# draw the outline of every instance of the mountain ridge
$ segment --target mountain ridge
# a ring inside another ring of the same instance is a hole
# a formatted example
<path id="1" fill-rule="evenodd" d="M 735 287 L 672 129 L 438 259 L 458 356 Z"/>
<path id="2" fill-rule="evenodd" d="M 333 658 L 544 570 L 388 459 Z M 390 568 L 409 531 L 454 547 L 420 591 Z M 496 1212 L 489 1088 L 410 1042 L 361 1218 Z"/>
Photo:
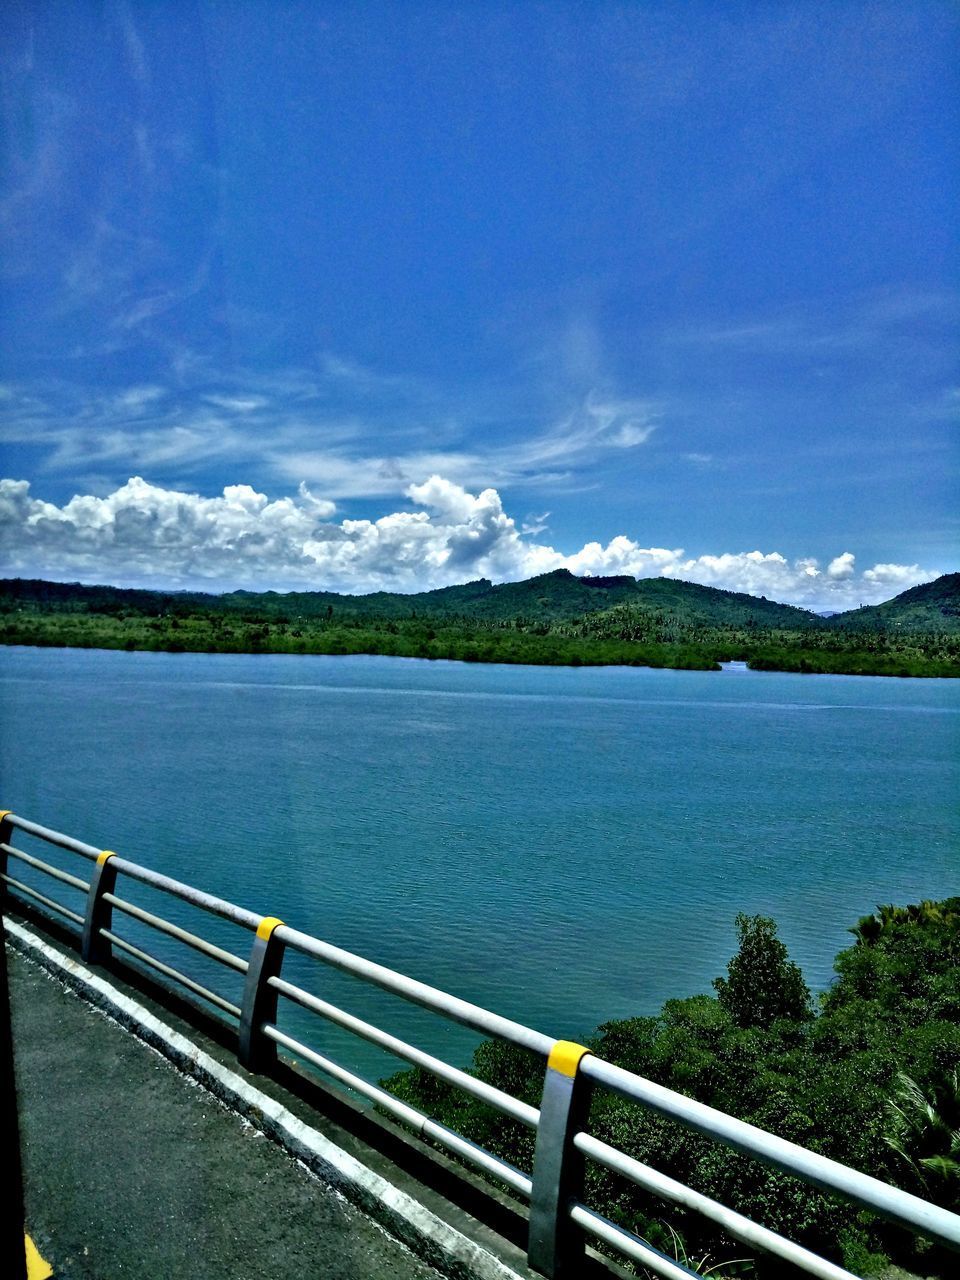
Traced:
<path id="1" fill-rule="evenodd" d="M 943 631 L 960 634 L 960 573 L 950 573 L 926 583 L 921 583 L 878 605 L 868 606 L 838 614 L 823 620 L 826 627 L 849 631 L 880 631 L 890 628 L 911 632 Z"/>
<path id="2" fill-rule="evenodd" d="M 665 578 L 634 579 L 625 575 L 579 578 L 564 569 L 519 582 L 495 584 L 485 579 L 410 595 L 380 591 L 357 597 L 330 592 L 235 592 L 219 595 L 59 583 L 38 579 L 0 580 L 0 644 L 207 653 L 372 654 L 401 657 L 545 665 L 623 665 L 715 670 L 731 660 L 747 662 L 753 669 L 867 675 L 960 676 L 960 630 L 950 628 L 960 613 L 960 574 L 912 589 L 886 604 L 827 619 L 806 610 L 746 594 Z"/>
<path id="3" fill-rule="evenodd" d="M 266 617 L 318 617 L 340 615 L 363 618 L 464 617 L 490 622 L 523 619 L 532 622 L 559 622 L 623 607 L 687 618 L 708 625 L 750 625 L 869 632 L 896 628 L 913 631 L 960 631 L 960 572 L 912 587 L 883 603 L 823 617 L 811 610 L 744 593 L 666 577 L 634 578 L 630 575 L 578 576 L 563 568 L 523 580 L 496 584 L 484 578 L 418 593 L 375 592 L 356 595 L 325 591 L 291 592 L 237 590 L 232 592 L 165 591 L 20 578 L 0 579 L 0 606 L 7 612 L 19 605 L 93 613 L 126 609 L 155 615 L 195 608 L 230 614 L 256 614 Z"/>

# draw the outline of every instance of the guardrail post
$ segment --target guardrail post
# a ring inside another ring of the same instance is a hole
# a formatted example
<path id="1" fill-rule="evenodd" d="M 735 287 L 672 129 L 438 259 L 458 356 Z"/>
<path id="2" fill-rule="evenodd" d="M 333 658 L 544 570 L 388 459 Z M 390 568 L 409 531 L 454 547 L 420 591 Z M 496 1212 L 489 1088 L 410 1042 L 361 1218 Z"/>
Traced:
<path id="1" fill-rule="evenodd" d="M 0 843 L 9 844 L 12 837 L 12 825 L 8 820 L 8 816 L 14 811 L 8 810 L 0 810 Z M 0 848 L 0 877 L 5 876 L 7 872 L 7 854 Z M 0 900 L 7 892 L 5 881 L 0 878 Z"/>
<path id="2" fill-rule="evenodd" d="M 85 963 L 103 964 L 111 960 L 112 948 L 110 941 L 101 936 L 100 929 L 110 929 L 112 922 L 112 904 L 104 901 L 104 894 L 113 892 L 116 886 L 117 870 L 113 863 L 115 852 L 106 849 L 98 856 L 91 878 L 87 899 L 81 946 L 81 956 Z"/>
<path id="3" fill-rule="evenodd" d="M 557 1041 L 547 1062 L 534 1157 L 529 1221 L 528 1260 L 530 1267 L 553 1280 L 578 1275 L 581 1270 L 585 1243 L 582 1231 L 570 1220 L 569 1202 L 582 1196 L 584 1161 L 573 1145 L 573 1136 L 585 1125 L 590 1093 L 589 1082 L 578 1073 L 581 1060 L 590 1051 L 582 1045 L 567 1041 Z"/>
<path id="4" fill-rule="evenodd" d="M 276 1043 L 263 1035 L 261 1029 L 264 1023 L 276 1023 L 278 992 L 268 984 L 269 978 L 279 976 L 285 948 L 283 942 L 275 934 L 275 930 L 284 923 L 276 917 L 265 917 L 259 925 L 250 955 L 243 996 L 239 1033 L 238 1059 L 241 1065 L 254 1072 L 263 1072 L 276 1061 Z"/>

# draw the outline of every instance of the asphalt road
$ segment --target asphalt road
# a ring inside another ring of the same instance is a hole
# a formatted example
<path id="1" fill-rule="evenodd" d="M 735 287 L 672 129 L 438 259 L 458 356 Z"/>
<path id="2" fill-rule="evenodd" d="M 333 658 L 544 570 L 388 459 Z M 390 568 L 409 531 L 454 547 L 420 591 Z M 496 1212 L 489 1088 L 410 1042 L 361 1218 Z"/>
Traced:
<path id="1" fill-rule="evenodd" d="M 167 1061 L 16 953 L 8 953 L 14 1046 L 27 1230 L 59 1280 L 176 1280 L 215 1276 L 220 1280 L 311 1280 L 428 1280 L 439 1275 L 291 1157 L 174 1069 Z"/>

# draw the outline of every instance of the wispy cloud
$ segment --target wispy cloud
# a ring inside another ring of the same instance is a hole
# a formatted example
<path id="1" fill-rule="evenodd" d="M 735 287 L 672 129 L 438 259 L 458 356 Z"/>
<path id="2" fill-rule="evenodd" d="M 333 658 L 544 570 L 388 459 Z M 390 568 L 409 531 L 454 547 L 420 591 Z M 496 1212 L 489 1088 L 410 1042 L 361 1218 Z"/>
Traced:
<path id="1" fill-rule="evenodd" d="M 641 400 L 615 398 L 592 391 L 565 416 L 546 430 L 521 442 L 509 452 L 513 465 L 519 468 L 562 467 L 581 457 L 608 449 L 628 449 L 647 442 L 657 427 L 658 409 L 654 403 Z"/>
<path id="2" fill-rule="evenodd" d="M 209 394 L 202 397 L 205 402 L 219 408 L 238 414 L 247 414 L 268 407 L 269 401 L 261 395 L 227 395 Z"/>
<path id="3" fill-rule="evenodd" d="M 523 520 L 521 526 L 521 533 L 526 536 L 535 537 L 549 528 L 547 522 L 551 513 L 548 511 L 538 515 L 530 512 Z"/>
<path id="4" fill-rule="evenodd" d="M 918 343 L 917 321 L 933 327 L 954 325 L 960 313 L 960 297 L 949 291 L 900 288 L 858 294 L 846 299 L 824 301 L 810 299 L 765 316 L 747 318 L 740 322 L 688 326 L 666 335 L 671 342 L 696 347 L 735 350 L 773 355 L 798 355 L 813 357 L 858 352 L 876 353 L 887 346 Z"/>
<path id="5" fill-rule="evenodd" d="M 143 88 L 149 87 L 151 74 L 144 42 L 136 27 L 130 7 L 124 0 L 119 0 L 113 7 L 114 12 L 122 33 L 129 71 L 136 82 Z"/>
<path id="6" fill-rule="evenodd" d="M 40 471 L 74 479 L 111 466 L 116 476 L 163 471 L 178 480 L 201 475 L 212 459 L 223 459 L 279 485 L 306 479 L 335 499 L 401 496 L 409 485 L 436 471 L 467 485 L 512 484 L 535 487 L 574 480 L 604 456 L 645 446 L 663 419 L 663 408 L 650 400 L 594 389 L 562 396 L 566 406 L 541 408 L 539 424 L 527 406 L 527 427 L 519 426 L 508 394 L 494 418 L 483 393 L 452 392 L 419 379 L 382 375 L 325 352 L 314 367 L 275 370 L 265 374 L 215 376 L 208 362 L 185 348 L 173 361 L 168 380 L 102 390 L 59 382 L 41 389 L 13 386 L 0 406 L 0 439 L 41 451 Z M 124 315 L 123 324 L 146 323 L 155 309 L 176 302 L 165 294 Z"/>

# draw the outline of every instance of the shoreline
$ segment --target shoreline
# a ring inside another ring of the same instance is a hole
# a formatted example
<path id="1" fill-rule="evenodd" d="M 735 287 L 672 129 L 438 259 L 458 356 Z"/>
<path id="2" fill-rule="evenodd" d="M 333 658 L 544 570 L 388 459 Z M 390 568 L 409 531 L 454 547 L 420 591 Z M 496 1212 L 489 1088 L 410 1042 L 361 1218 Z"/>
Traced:
<path id="1" fill-rule="evenodd" d="M 590 643 L 576 643 L 577 651 L 564 658 L 554 649 L 553 654 L 511 654 L 472 645 L 459 654 L 437 645 L 437 652 L 399 652 L 399 646 L 375 645 L 293 647 L 289 646 L 210 646 L 177 641 L 171 644 L 94 643 L 85 638 L 72 644 L 59 637 L 50 641 L 0 635 L 0 647 L 15 648 L 205 655 L 323 657 L 375 656 L 428 661 L 447 661 L 473 665 L 489 665 L 580 668 L 585 667 L 611 667 L 720 672 L 729 665 L 756 673 L 770 673 L 929 680 L 960 679 L 960 664 L 928 664 L 953 668 L 946 670 L 866 669 L 860 669 L 854 660 L 862 655 L 857 651 L 838 654 L 846 663 L 826 663 L 827 654 L 799 651 L 779 662 L 764 655 L 741 657 L 714 656 L 710 654 L 694 655 L 687 648 L 684 661 L 671 662 L 668 645 L 661 654 L 648 652 L 608 656 L 590 652 Z"/>

